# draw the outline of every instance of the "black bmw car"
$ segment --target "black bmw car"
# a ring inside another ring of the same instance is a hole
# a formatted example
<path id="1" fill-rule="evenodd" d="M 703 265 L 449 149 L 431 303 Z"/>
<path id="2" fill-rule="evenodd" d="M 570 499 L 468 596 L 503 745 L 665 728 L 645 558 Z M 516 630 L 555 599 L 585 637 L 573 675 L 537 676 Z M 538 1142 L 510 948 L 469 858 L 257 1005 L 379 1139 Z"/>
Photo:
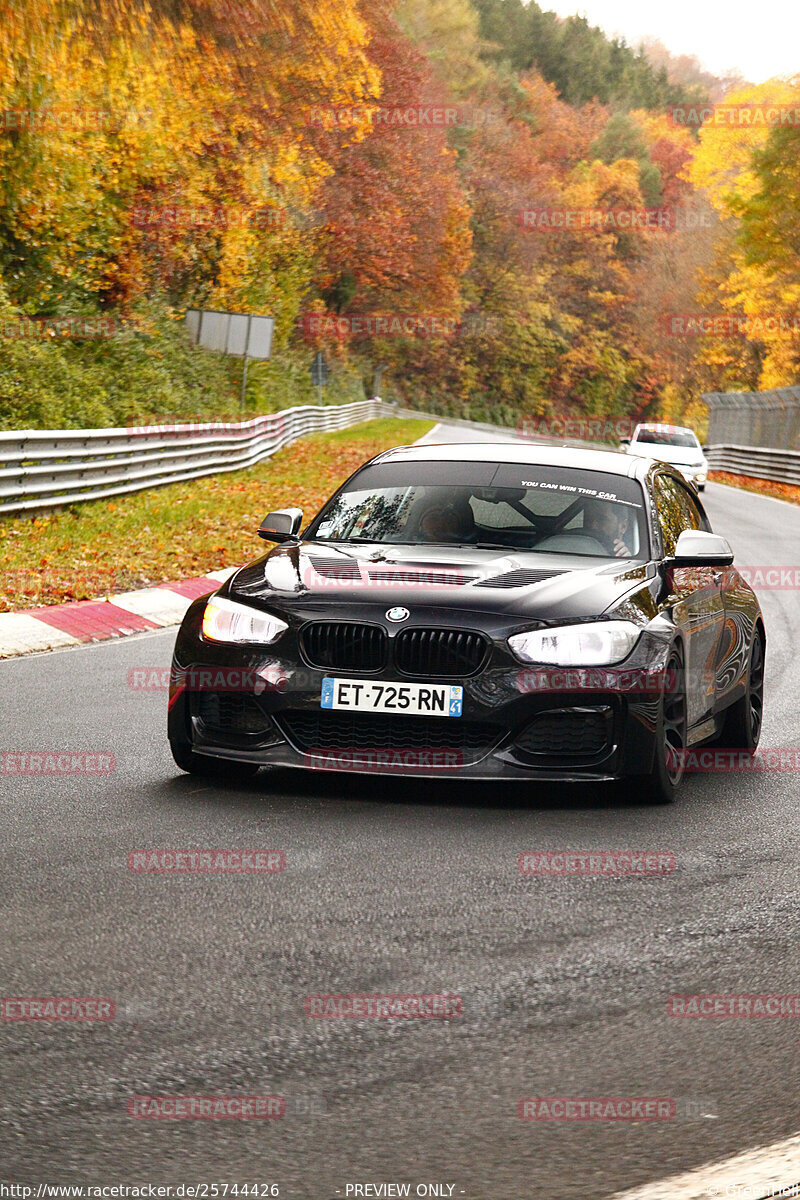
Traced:
<path id="1" fill-rule="evenodd" d="M 694 747 L 710 744 L 754 752 L 762 719 L 765 632 L 758 600 L 734 567 L 729 543 L 713 533 L 695 489 L 670 465 L 610 452 L 497 443 L 402 446 L 379 455 L 354 472 L 303 531 L 300 509 L 268 513 L 258 533 L 278 545 L 189 608 L 176 640 L 170 692 L 168 730 L 174 760 L 184 771 L 248 775 L 265 766 L 523 782 L 629 779 L 640 800 L 671 802 Z"/>

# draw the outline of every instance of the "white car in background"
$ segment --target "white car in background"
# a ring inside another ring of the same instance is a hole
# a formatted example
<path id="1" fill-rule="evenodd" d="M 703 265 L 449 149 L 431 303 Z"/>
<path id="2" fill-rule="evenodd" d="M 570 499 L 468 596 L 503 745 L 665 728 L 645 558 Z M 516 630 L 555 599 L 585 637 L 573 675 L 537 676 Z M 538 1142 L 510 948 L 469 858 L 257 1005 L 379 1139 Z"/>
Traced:
<path id="1" fill-rule="evenodd" d="M 660 423 L 644 423 L 636 426 L 631 440 L 621 439 L 622 444 L 626 446 L 626 453 L 666 462 L 674 466 L 702 492 L 705 488 L 709 467 L 698 439 L 692 429 Z"/>

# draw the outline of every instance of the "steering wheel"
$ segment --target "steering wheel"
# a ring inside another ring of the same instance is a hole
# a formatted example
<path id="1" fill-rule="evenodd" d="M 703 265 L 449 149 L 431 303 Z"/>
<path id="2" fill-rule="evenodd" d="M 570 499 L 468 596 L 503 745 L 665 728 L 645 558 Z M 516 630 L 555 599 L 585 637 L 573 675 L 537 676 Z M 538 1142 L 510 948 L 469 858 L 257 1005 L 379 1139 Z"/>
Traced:
<path id="1" fill-rule="evenodd" d="M 612 536 L 603 530 L 595 529 L 581 531 L 584 535 L 596 540 L 607 552 L 610 556 L 615 557 L 617 556 L 614 544 L 614 540 Z"/>

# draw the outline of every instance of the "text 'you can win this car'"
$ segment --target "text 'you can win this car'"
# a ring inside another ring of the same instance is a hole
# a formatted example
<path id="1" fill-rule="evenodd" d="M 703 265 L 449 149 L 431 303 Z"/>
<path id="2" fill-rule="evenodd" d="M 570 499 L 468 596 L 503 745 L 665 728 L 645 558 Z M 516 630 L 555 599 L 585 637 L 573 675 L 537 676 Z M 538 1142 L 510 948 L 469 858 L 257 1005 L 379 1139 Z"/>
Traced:
<path id="1" fill-rule="evenodd" d="M 301 514 L 296 508 L 268 514 L 259 532 L 279 546 L 233 575 L 215 594 L 192 603 L 176 639 L 170 692 L 169 737 L 175 761 L 185 771 L 247 775 L 266 765 L 524 782 L 611 780 L 634 776 L 641 800 L 670 802 L 684 773 L 688 748 L 710 742 L 752 753 L 758 742 L 762 715 L 765 633 L 756 595 L 735 569 L 729 544 L 714 534 L 695 492 L 670 465 L 610 452 L 493 443 L 399 447 L 375 457 L 352 475 L 300 534 Z"/>

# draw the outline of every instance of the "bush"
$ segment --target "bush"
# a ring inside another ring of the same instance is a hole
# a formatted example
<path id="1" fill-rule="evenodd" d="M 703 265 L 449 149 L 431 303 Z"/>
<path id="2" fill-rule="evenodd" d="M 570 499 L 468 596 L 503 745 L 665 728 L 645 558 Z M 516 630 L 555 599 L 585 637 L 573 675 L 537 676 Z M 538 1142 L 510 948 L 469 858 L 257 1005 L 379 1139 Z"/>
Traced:
<path id="1" fill-rule="evenodd" d="M 22 340 L 14 336 L 20 314 L 10 303 L 0 282 L 0 319 L 6 330 L 0 341 L 0 429 L 70 429 L 123 426 L 161 421 L 220 420 L 238 419 L 295 405 L 320 403 L 310 379 L 311 352 L 303 348 L 282 354 L 269 362 L 249 364 L 245 410 L 240 410 L 242 361 L 193 347 L 182 319 L 165 303 L 155 300 L 139 305 L 110 338 Z M 366 398 L 357 367 L 332 363 L 330 381 L 322 394 L 322 403 L 339 404 Z"/>

